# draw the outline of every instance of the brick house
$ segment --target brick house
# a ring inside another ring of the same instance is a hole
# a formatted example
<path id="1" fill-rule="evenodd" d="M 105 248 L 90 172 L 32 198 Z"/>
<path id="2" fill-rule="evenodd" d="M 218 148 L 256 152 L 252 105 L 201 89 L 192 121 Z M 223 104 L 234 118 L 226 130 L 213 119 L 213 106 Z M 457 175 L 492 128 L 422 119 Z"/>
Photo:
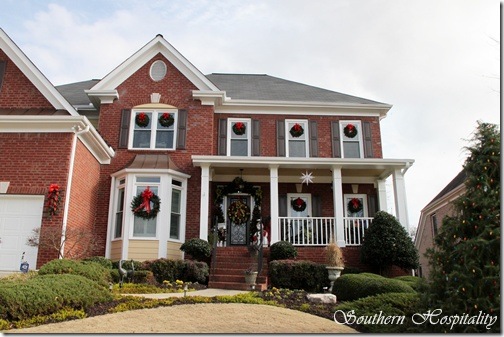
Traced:
<path id="1" fill-rule="evenodd" d="M 465 191 L 465 186 L 466 172 L 463 170 L 447 185 L 422 209 L 415 237 L 415 247 L 418 249 L 420 266 L 418 270 L 418 276 L 426 278 L 429 278 L 430 272 L 429 262 L 425 254 L 428 249 L 433 248 L 434 242 L 434 238 L 437 234 L 445 216 L 454 216 L 453 201 L 460 197 Z"/>
<path id="2" fill-rule="evenodd" d="M 386 159 L 382 157 L 380 122 L 390 110 L 390 105 L 265 75 L 235 74 L 203 74 L 159 34 L 102 79 L 68 84 L 55 88 L 46 80 L 46 85 L 64 104 L 65 118 L 80 119 L 87 134 L 71 130 L 65 134 L 70 140 L 91 134 L 96 137 L 105 158 L 89 160 L 89 178 L 73 178 L 94 182 L 88 189 L 94 199 L 86 199 L 85 209 L 75 209 L 80 214 L 91 213 L 86 225 L 92 226 L 96 245 L 95 253 L 115 260 L 128 259 L 183 258 L 179 245 L 195 236 L 207 240 L 212 226 L 227 229 L 225 250 L 242 249 L 251 243 L 250 227 L 253 218 L 263 220 L 270 244 L 284 239 L 297 245 L 300 257 L 322 262 L 323 250 L 332 237 L 344 249 L 347 265 L 359 266 L 358 252 L 364 230 L 371 224 L 376 210 L 387 210 L 386 178 L 392 176 L 396 213 L 399 221 L 408 229 L 404 175 L 414 161 L 410 159 Z M 0 173 L 0 181 L 11 182 L 5 197 L 16 194 L 31 195 L 47 191 L 50 182 L 65 185 L 64 179 L 57 180 L 51 175 L 29 183 L 16 181 L 15 169 L 19 164 L 13 163 L 11 171 Z M 159 212 L 155 218 L 147 219 L 135 216 L 130 205 L 134 199 L 138 200 L 147 187 L 160 198 Z M 19 138 L 33 136 L 29 132 L 13 134 L 0 128 L 1 148 L 15 136 Z M 240 217 L 229 216 L 228 211 L 233 207 L 251 212 L 244 224 L 236 224 Z M 9 118 L 22 121 L 25 117 L 14 110 L 0 116 L 0 123 Z M 38 193 L 19 192 L 22 186 L 37 188 Z M 52 121 L 62 117 L 54 113 L 43 117 Z M 47 261 L 39 251 L 37 265 Z M 4 90 L 0 89 L 0 109 L 6 106 L 1 99 Z M 61 219 L 54 217 L 50 221 L 61 224 Z M 170 120 L 164 127 L 160 120 Z M 44 132 L 34 127 L 38 135 Z M 49 221 L 43 218 L 42 227 Z M 82 201 L 73 201 L 83 207 Z"/>

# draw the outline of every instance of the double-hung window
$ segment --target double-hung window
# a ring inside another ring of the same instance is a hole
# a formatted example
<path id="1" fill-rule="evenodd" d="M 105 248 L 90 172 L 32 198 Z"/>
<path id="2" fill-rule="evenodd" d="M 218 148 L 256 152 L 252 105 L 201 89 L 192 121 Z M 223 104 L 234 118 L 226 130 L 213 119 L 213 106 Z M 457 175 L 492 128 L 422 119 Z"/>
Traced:
<path id="1" fill-rule="evenodd" d="M 129 148 L 136 149 L 153 149 L 174 150 L 176 145 L 177 119 L 177 109 L 143 109 L 141 110 L 132 110 L 130 126 L 132 124 L 130 139 L 130 144 Z"/>
<path id="2" fill-rule="evenodd" d="M 116 198 L 115 219 L 114 239 L 121 238 L 123 233 L 124 211 L 125 189 L 125 178 L 119 180 L 118 185 L 118 189 Z"/>
<path id="3" fill-rule="evenodd" d="M 150 219 L 144 219 L 140 217 L 134 217 L 133 233 L 133 237 L 148 237 L 155 238 L 157 235 L 157 221 L 158 217 Z M 159 195 L 160 182 L 161 180 L 159 176 L 136 176 L 135 195 L 139 195 L 148 187 L 154 194 Z M 151 208 L 153 205 L 151 201 Z"/>
<path id="4" fill-rule="evenodd" d="M 172 191 L 171 208 L 170 231 L 169 235 L 170 239 L 174 239 L 179 240 L 180 238 L 180 231 L 182 207 L 182 182 L 176 180 L 172 180 Z"/>
<path id="5" fill-rule="evenodd" d="M 360 121 L 340 121 L 340 131 L 342 142 L 341 142 L 343 158 L 362 158 L 364 153 L 363 146 L 362 129 Z"/>
<path id="6" fill-rule="evenodd" d="M 244 118 L 229 118 L 228 121 L 227 132 L 228 136 L 227 143 L 227 156 L 251 156 L 251 120 Z"/>
<path id="7" fill-rule="evenodd" d="M 286 126 L 286 153 L 287 157 L 308 157 L 309 153 L 308 134 L 308 120 L 285 120 Z"/>

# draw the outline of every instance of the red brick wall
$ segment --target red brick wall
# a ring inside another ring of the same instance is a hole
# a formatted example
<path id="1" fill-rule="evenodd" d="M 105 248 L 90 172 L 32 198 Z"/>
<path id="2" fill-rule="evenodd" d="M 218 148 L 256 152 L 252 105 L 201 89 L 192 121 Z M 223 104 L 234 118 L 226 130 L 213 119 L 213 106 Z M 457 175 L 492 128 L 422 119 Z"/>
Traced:
<path id="1" fill-rule="evenodd" d="M 65 243 L 65 258 L 80 258 L 92 255 L 93 234 L 93 230 L 96 212 L 96 207 L 101 200 L 98 199 L 98 192 L 100 173 L 100 164 L 84 145 L 78 139 L 76 147 L 72 180 L 69 210 L 67 225 L 67 239 Z"/>
<path id="2" fill-rule="evenodd" d="M 250 118 L 260 120 L 261 146 L 261 156 L 277 156 L 277 138 L 276 126 L 277 120 L 294 119 L 305 119 L 317 121 L 318 132 L 319 152 L 319 157 L 325 158 L 329 158 L 333 157 L 331 139 L 331 122 L 342 120 L 360 120 L 363 122 L 370 122 L 373 142 L 373 152 L 374 158 L 382 158 L 381 135 L 379 121 L 379 117 L 358 117 L 320 116 L 277 115 L 268 115 L 270 114 L 261 115 L 226 114 L 216 114 L 214 122 L 215 127 L 214 134 L 214 139 L 215 145 L 213 151 L 217 155 L 218 124 L 218 120 L 224 118 Z"/>
<path id="3" fill-rule="evenodd" d="M 0 135 L 0 181 L 10 181 L 8 193 L 13 194 L 32 194 L 47 195 L 50 184 L 59 184 L 61 193 L 60 212 L 49 219 L 45 214 L 42 220 L 42 235 L 45 235 L 44 229 L 51 232 L 53 227 L 57 232 L 62 226 L 62 222 L 65 194 L 67 183 L 72 141 L 72 134 L 60 133 L 43 134 L 39 133 L 5 133 Z M 49 261 L 58 257 L 56 250 L 40 247 L 38 253 L 37 268 Z"/>
<path id="4" fill-rule="evenodd" d="M 53 108 L 49 102 L 30 81 L 8 57 L 1 49 L 0 51 L 0 61 L 7 61 L 5 75 L 4 73 L 3 83 L 0 92 L 0 107 L 5 108 Z"/>

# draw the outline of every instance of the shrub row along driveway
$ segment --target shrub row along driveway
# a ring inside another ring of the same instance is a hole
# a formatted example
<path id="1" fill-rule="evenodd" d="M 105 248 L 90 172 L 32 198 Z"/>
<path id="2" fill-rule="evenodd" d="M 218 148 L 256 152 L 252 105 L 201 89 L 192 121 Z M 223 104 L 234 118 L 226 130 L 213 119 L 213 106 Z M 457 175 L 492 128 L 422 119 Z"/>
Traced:
<path id="1" fill-rule="evenodd" d="M 99 316 L 78 320 L 50 324 L 29 328 L 4 331 L 4 333 L 156 333 L 355 333 L 354 329 L 338 324 L 333 321 L 298 311 L 266 305 L 244 304 L 229 303 L 231 304 L 203 304 L 181 305 L 151 309 L 132 310 L 120 313 Z"/>

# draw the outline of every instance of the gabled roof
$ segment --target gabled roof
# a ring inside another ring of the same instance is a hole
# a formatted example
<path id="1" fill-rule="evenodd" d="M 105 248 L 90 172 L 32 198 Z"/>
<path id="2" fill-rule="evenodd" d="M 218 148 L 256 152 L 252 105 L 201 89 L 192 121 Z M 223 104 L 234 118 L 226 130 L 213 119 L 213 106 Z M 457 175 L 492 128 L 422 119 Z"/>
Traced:
<path id="1" fill-rule="evenodd" d="M 60 94 L 50 82 L 31 61 L 0 27 L 0 47 L 9 58 L 31 82 L 50 103 L 57 110 L 65 110 L 71 115 L 78 116 L 78 114 L 69 102 L 66 101 L 64 97 Z"/>
<path id="2" fill-rule="evenodd" d="M 465 170 L 460 171 L 457 176 L 449 183 L 435 196 L 433 200 L 430 201 L 426 207 L 434 203 L 453 190 L 461 185 L 463 185 L 466 179 L 466 174 Z"/>
<path id="3" fill-rule="evenodd" d="M 263 74 L 233 74 L 213 73 L 206 76 L 209 79 L 221 90 L 226 91 L 226 96 L 232 100 L 280 101 L 301 102 L 310 102 L 350 104 L 377 105 L 389 106 L 386 104 L 362 98 L 328 90 Z"/>
<path id="4" fill-rule="evenodd" d="M 94 79 L 92 80 L 85 81 L 56 86 L 56 89 L 64 96 L 66 100 L 74 106 L 85 106 L 90 104 L 89 98 L 84 91 L 91 88 L 95 85 L 101 80 L 97 79 Z"/>

